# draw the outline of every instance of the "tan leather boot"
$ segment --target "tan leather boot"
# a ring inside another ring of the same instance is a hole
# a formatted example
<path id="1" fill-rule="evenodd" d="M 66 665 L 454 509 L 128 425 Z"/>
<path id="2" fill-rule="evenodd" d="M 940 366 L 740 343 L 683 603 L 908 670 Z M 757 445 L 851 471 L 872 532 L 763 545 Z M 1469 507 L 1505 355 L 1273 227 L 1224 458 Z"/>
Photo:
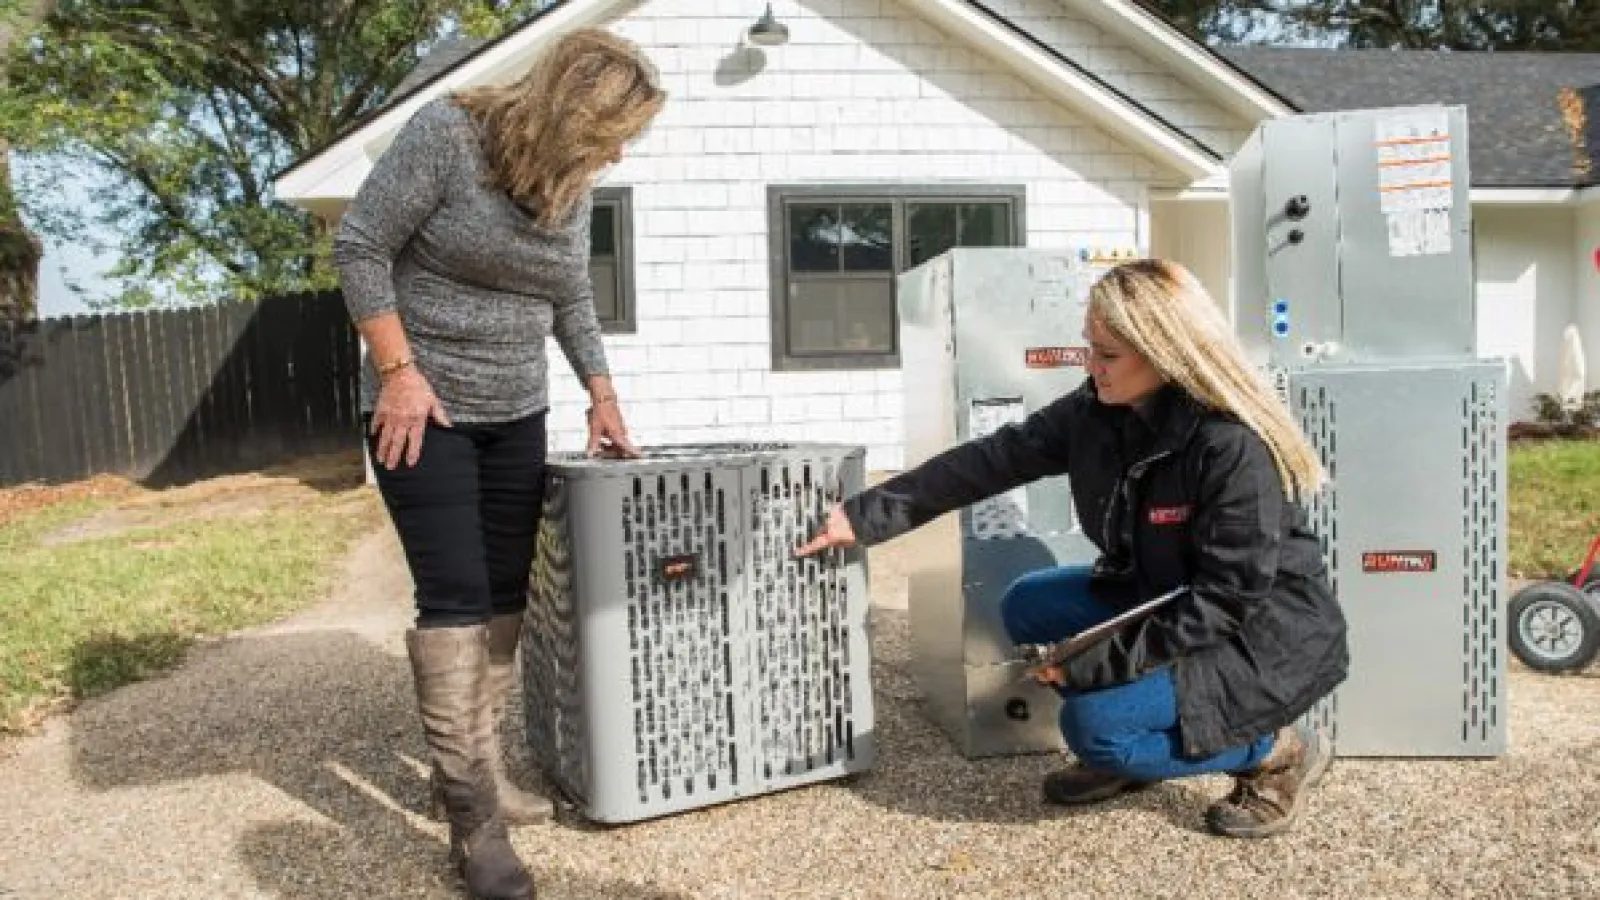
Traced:
<path id="1" fill-rule="evenodd" d="M 1332 763 L 1335 754 L 1326 735 L 1303 725 L 1280 728 L 1271 753 L 1254 770 L 1235 777 L 1235 786 L 1227 797 L 1213 804 L 1206 812 L 1206 822 L 1214 832 L 1224 836 L 1244 838 L 1264 838 L 1287 832 L 1298 822 L 1305 810 L 1308 796 Z"/>
<path id="2" fill-rule="evenodd" d="M 553 804 L 548 798 L 523 790 L 511 782 L 507 771 L 506 758 L 500 739 L 506 706 L 517 678 L 516 653 L 521 634 L 522 618 L 520 614 L 493 616 L 488 627 L 488 664 L 485 687 L 488 716 L 483 736 L 484 751 L 493 772 L 501 810 L 511 824 L 532 824 L 549 820 L 553 815 Z"/>
<path id="3" fill-rule="evenodd" d="M 485 626 L 475 626 L 410 630 L 406 636 L 421 717 L 450 830 L 450 856 L 474 900 L 531 900 L 535 895 L 533 880 L 509 842 L 505 823 L 498 810 L 492 769 L 481 751 L 481 722 L 485 717 L 484 686 L 488 654 Z"/>
<path id="4" fill-rule="evenodd" d="M 508 825 L 517 826 L 541 823 L 553 818 L 553 804 L 549 799 L 521 789 L 510 780 L 503 748 L 500 742 L 500 728 L 504 719 L 505 707 L 516 679 L 515 653 L 520 639 L 522 620 L 520 613 L 494 616 L 487 627 L 488 659 L 485 681 L 485 716 L 480 733 L 484 757 L 490 766 L 501 813 Z M 432 780 L 432 815 L 436 820 L 444 817 L 442 788 L 436 768 Z"/>

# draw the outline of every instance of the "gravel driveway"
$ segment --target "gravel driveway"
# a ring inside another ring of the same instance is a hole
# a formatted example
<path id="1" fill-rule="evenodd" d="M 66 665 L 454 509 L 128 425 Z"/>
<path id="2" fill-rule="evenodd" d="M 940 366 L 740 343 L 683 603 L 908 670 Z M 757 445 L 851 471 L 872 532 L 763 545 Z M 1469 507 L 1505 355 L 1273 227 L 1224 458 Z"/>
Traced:
<path id="1" fill-rule="evenodd" d="M 514 832 L 515 843 L 535 868 L 543 897 L 667 898 L 1220 897 L 1600 897 L 1600 673 L 1554 679 L 1515 669 L 1510 686 L 1513 752 L 1501 760 L 1464 762 L 1342 761 L 1332 770 L 1303 829 L 1278 841 L 1242 844 L 1203 832 L 1200 811 L 1227 787 L 1219 776 L 1160 786 L 1081 813 L 1046 808 L 1037 802 L 1038 781 L 1054 762 L 1048 756 L 966 762 L 919 713 L 908 671 L 903 585 L 891 547 L 873 558 L 880 758 L 877 770 L 849 782 L 805 789 L 628 827 L 597 829 L 572 818 Z M 386 529 L 362 543 L 347 563 L 346 586 L 322 606 L 285 623 L 207 646 L 177 673 L 100 698 L 10 749 L 0 768 L 0 898 L 451 898 L 460 896 L 444 870 L 444 827 L 418 816 L 424 795 L 423 749 L 401 644 L 409 585 Z"/>

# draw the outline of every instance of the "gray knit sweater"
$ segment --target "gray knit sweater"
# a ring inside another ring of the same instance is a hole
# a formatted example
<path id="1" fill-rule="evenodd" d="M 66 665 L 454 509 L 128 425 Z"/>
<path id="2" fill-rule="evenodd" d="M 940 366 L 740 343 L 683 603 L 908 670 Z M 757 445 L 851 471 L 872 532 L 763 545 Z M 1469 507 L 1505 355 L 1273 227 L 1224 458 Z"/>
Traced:
<path id="1" fill-rule="evenodd" d="M 588 270 L 589 231 L 592 206 L 587 196 L 566 223 L 552 230 L 541 227 L 502 191 L 486 185 L 487 162 L 468 113 L 446 97 L 421 107 L 378 160 L 346 212 L 333 245 L 333 258 L 340 271 L 344 300 L 354 321 L 397 310 L 420 371 L 429 381 L 453 422 L 507 422 L 548 408 L 547 336 L 553 333 L 578 376 L 608 373 Z M 362 411 L 372 411 L 380 385 L 370 357 L 361 377 Z"/>

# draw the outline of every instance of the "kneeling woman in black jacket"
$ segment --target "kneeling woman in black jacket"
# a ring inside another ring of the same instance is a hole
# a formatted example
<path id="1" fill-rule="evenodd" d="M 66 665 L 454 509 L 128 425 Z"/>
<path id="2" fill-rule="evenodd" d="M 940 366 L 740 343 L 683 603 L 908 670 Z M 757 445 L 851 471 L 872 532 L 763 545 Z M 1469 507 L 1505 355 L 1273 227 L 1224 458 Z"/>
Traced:
<path id="1" fill-rule="evenodd" d="M 1301 503 L 1321 486 L 1320 460 L 1272 391 L 1251 369 L 1217 305 L 1187 270 L 1166 261 L 1144 260 L 1118 266 L 1091 290 L 1087 330 L 1090 380 L 1018 424 L 951 449 L 831 510 L 823 530 L 799 552 L 889 540 L 951 511 L 1045 476 L 1068 475 L 1079 521 L 1102 554 L 1093 567 L 1053 569 L 1030 574 L 1012 585 L 1002 602 L 1002 616 L 1013 642 L 1053 642 L 1181 585 L 1192 588 L 1187 595 L 1042 677 L 1061 691 L 1061 730 L 1078 764 L 1046 778 L 1044 796 L 1055 803 L 1091 803 L 1155 781 L 1216 772 L 1234 774 L 1235 789 L 1206 812 L 1212 830 L 1228 836 L 1261 837 L 1288 831 L 1333 755 L 1326 736 L 1293 723 L 1344 679 L 1347 667 L 1346 627 Z"/>

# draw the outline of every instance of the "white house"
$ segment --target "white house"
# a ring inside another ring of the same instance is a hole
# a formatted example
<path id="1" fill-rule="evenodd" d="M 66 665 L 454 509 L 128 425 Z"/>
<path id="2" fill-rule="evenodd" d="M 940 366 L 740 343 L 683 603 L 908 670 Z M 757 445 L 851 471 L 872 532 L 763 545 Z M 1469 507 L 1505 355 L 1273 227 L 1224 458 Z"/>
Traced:
<path id="1" fill-rule="evenodd" d="M 631 428 L 646 443 L 718 440 L 841 440 L 867 445 L 872 469 L 900 466 L 901 400 L 892 281 L 895 273 L 955 244 L 1117 249 L 1176 258 L 1193 267 L 1222 303 L 1230 296 L 1226 159 L 1259 121 L 1300 111 L 1436 101 L 1470 104 L 1483 350 L 1516 357 L 1513 403 L 1523 415 L 1532 390 L 1554 390 L 1561 329 L 1576 320 L 1593 348 L 1600 346 L 1600 276 L 1592 250 L 1600 245 L 1600 215 L 1573 147 L 1587 154 L 1566 88 L 1600 83 L 1600 56 L 1568 56 L 1558 65 L 1496 53 L 1505 67 L 1457 84 L 1458 59 L 1434 54 L 1331 54 L 1314 51 L 1211 51 L 1134 3 L 1115 0 L 778 0 L 769 7 L 789 35 L 781 45 L 753 46 L 746 33 L 768 6 L 763 0 L 565 0 L 498 41 L 438 47 L 384 107 L 278 177 L 278 196 L 335 220 L 398 128 L 423 102 L 459 86 L 514 77 L 552 37 L 574 27 L 601 24 L 642 44 L 660 67 L 671 98 L 659 121 L 598 189 L 593 268 L 614 373 Z M 581 447 L 582 399 L 574 378 L 559 378 L 551 426 L 556 447 Z M 1494 109 L 1522 133 L 1502 139 L 1479 117 Z M 1341 81 L 1358 75 L 1364 93 Z"/>

